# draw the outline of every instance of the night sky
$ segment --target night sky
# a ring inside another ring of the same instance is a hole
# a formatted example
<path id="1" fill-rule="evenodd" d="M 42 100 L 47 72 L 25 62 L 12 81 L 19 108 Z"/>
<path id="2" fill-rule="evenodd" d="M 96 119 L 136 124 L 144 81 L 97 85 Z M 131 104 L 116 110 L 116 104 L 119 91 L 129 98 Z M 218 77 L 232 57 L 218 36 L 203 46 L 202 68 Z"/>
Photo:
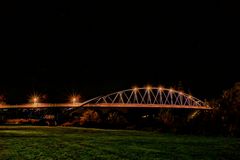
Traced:
<path id="1" fill-rule="evenodd" d="M 84 99 L 88 99 L 108 93 L 130 88 L 135 85 L 141 87 L 148 84 L 161 85 L 168 87 L 182 85 L 186 92 L 190 92 L 195 96 L 201 99 L 208 99 L 220 96 L 223 90 L 227 89 L 240 80 L 239 63 L 239 18 L 239 10 L 234 2 L 229 1 L 223 2 L 206 1 L 172 2 L 155 3 L 146 1 L 128 2 L 109 2 L 91 1 L 75 3 L 60 1 L 50 3 L 38 2 L 22 2 L 18 2 L 1 5 L 1 58 L 0 95 L 4 95 L 8 103 L 22 103 L 27 101 L 28 96 L 34 92 L 47 95 L 47 102 L 61 102 L 66 100 L 66 96 L 74 92 L 81 94 Z"/>

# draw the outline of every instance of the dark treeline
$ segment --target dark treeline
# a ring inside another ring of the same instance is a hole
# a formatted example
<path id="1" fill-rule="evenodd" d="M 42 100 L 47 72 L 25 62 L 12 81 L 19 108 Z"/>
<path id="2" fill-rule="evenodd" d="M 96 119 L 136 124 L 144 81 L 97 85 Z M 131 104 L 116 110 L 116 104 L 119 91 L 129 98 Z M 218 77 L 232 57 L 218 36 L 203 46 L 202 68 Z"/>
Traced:
<path id="1" fill-rule="evenodd" d="M 223 135 L 240 136 L 240 82 L 238 82 L 234 84 L 232 88 L 225 90 L 221 96 L 210 101 L 209 104 L 214 109 L 212 110 L 203 112 L 193 120 L 191 126 L 193 131 L 199 133 L 204 133 L 219 134 Z"/>

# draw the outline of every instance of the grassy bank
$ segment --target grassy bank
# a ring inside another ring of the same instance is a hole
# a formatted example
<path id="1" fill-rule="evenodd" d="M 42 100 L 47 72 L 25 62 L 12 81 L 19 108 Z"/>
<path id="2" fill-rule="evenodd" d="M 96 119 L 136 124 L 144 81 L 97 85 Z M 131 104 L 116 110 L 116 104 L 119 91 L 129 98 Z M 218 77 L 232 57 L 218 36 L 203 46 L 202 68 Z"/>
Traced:
<path id="1" fill-rule="evenodd" d="M 240 139 L 236 138 L 216 137 L 207 137 L 183 135 L 172 135 L 155 132 L 150 132 L 126 130 L 112 130 L 66 127 L 51 127 L 3 126 L 0 129 L 0 160 L 26 160 L 30 159 L 39 160 L 37 159 L 48 160 L 87 159 L 109 159 L 113 160 L 120 159 L 193 159 L 206 159 L 221 160 L 240 159 Z"/>

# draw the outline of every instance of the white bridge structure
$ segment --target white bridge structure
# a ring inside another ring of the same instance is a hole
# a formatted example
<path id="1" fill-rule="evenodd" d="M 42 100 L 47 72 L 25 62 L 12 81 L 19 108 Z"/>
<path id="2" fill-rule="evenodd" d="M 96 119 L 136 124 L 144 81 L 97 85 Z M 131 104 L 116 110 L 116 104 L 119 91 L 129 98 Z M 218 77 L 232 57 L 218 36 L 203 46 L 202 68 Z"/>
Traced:
<path id="1" fill-rule="evenodd" d="M 181 91 L 177 91 L 173 89 L 169 89 L 161 87 L 151 87 L 147 86 L 142 88 L 135 88 L 123 90 L 105 95 L 103 96 L 99 96 L 81 103 L 77 102 L 67 103 L 39 103 L 32 103 L 16 105 L 6 105 L 0 104 L 0 109 L 3 108 L 42 108 L 59 107 L 74 108 L 78 107 L 87 108 L 170 108 L 203 109 L 212 109 L 207 103 Z"/>
<path id="2" fill-rule="evenodd" d="M 111 108 L 115 107 L 122 108 L 178 108 L 201 109 L 211 109 L 206 102 L 204 102 L 188 94 L 176 90 L 159 87 L 144 87 L 142 88 L 134 88 L 120 91 L 97 97 L 82 103 L 81 107 L 89 108 L 104 107 Z"/>

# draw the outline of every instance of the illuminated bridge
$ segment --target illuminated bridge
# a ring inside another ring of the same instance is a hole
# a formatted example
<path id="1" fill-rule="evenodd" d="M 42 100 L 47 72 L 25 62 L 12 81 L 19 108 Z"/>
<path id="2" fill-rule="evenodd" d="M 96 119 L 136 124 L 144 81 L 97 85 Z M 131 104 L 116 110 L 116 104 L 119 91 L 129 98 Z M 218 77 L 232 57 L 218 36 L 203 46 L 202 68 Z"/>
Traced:
<path id="1" fill-rule="evenodd" d="M 104 96 L 100 96 L 92 99 L 85 102 L 81 105 L 82 107 L 89 108 L 94 107 L 92 108 L 101 107 L 112 108 L 116 107 L 121 108 L 178 108 L 201 109 L 211 109 L 206 103 L 192 96 L 182 92 L 171 89 L 169 89 L 158 87 L 146 87 L 142 88 L 136 88 L 124 90 L 112 93 Z"/>
<path id="2" fill-rule="evenodd" d="M 32 103 L 17 105 L 0 105 L 0 108 L 40 108 L 57 107 L 74 108 L 78 107 L 87 108 L 176 108 L 199 109 L 211 109 L 206 103 L 188 94 L 178 91 L 172 89 L 168 89 L 159 87 L 146 87 L 142 88 L 136 88 L 124 90 L 97 97 L 86 101 L 81 103 L 76 102 L 68 103 L 55 104 L 45 103 Z"/>

